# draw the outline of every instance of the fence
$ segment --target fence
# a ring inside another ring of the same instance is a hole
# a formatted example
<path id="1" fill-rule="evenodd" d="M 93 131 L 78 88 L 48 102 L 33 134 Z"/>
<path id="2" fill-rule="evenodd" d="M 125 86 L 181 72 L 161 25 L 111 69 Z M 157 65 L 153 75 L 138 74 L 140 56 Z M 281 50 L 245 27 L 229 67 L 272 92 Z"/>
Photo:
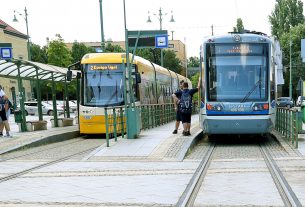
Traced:
<path id="1" fill-rule="evenodd" d="M 141 117 L 141 130 L 153 128 L 175 120 L 176 114 L 175 107 L 173 103 L 167 103 L 163 104 L 150 104 L 135 106 L 140 109 Z M 126 116 L 125 111 L 123 106 L 118 107 L 105 107 L 105 126 L 107 147 L 109 147 L 109 138 L 114 138 L 116 142 L 118 135 L 121 135 L 123 139 L 126 132 Z M 193 103 L 193 113 L 197 113 L 197 104 Z"/>
<path id="2" fill-rule="evenodd" d="M 289 142 L 296 148 L 298 148 L 298 135 L 302 130 L 302 122 L 300 113 L 295 109 L 277 108 L 276 117 L 276 122 L 275 129 L 282 134 L 285 139 Z"/>

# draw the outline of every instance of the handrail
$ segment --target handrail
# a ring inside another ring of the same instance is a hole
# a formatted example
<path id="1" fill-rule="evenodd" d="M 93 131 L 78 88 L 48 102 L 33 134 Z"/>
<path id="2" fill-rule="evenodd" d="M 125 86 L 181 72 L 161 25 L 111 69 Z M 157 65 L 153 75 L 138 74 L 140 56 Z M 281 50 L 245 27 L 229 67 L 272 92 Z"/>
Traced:
<path id="1" fill-rule="evenodd" d="M 144 130 L 160 126 L 167 123 L 172 121 L 176 119 L 176 114 L 175 107 L 173 103 L 165 103 L 161 104 L 143 104 L 135 107 L 139 109 L 140 112 L 141 130 Z M 126 124 L 127 120 L 125 110 L 125 106 L 115 106 L 113 107 L 104 107 L 105 112 L 104 121 L 106 129 L 106 137 L 107 147 L 110 147 L 109 140 L 110 138 L 114 138 L 116 142 L 119 134 L 123 139 L 126 132 Z M 197 105 L 193 103 L 193 113 L 197 113 Z"/>

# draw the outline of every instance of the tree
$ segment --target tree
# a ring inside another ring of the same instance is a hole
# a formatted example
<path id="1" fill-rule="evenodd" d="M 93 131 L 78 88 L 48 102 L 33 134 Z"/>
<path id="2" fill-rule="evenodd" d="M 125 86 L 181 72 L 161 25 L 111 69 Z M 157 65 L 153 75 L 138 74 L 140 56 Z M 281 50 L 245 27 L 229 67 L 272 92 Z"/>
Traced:
<path id="1" fill-rule="evenodd" d="M 276 0 L 275 8 L 274 9 L 269 17 L 269 21 L 271 24 L 271 29 L 272 35 L 278 38 L 279 39 L 285 32 L 290 31 L 290 28 L 296 26 L 300 23 L 304 23 L 303 6 L 303 2 L 300 0 Z"/>
<path id="2" fill-rule="evenodd" d="M 190 57 L 188 60 L 188 67 L 193 67 L 191 68 L 198 67 L 199 67 L 200 63 L 199 58 L 194 56 L 195 57 Z"/>
<path id="3" fill-rule="evenodd" d="M 48 63 L 57 66 L 62 67 L 66 67 L 72 63 L 72 58 L 71 53 L 64 42 L 64 41 L 60 35 L 58 34 L 56 34 L 57 39 L 54 40 L 49 43 L 49 46 L 47 51 L 48 53 Z"/>
<path id="4" fill-rule="evenodd" d="M 233 27 L 233 31 L 238 33 L 242 33 L 244 30 L 243 22 L 241 18 L 238 18 L 237 21 L 236 27 Z"/>
<path id="5" fill-rule="evenodd" d="M 39 45 L 35 44 L 31 44 L 31 60 L 35 62 L 46 63 L 48 62 L 47 49 L 47 48 L 45 45 L 42 49 Z"/>
<path id="6" fill-rule="evenodd" d="M 122 47 L 118 45 L 114 45 L 109 42 L 108 42 L 105 48 L 105 52 L 125 52 L 125 51 Z"/>
<path id="7" fill-rule="evenodd" d="M 290 32 L 283 33 L 280 39 L 280 42 L 283 53 L 283 64 L 287 69 L 290 65 L 290 39 L 291 41 L 291 47 L 292 55 L 291 53 L 292 71 L 292 83 L 294 87 L 295 88 L 300 77 L 301 78 L 305 81 L 305 78 L 304 67 L 302 63 L 301 54 L 301 40 L 305 35 L 305 22 L 304 24 L 300 24 L 297 26 L 291 28 Z M 286 92 L 288 92 L 289 84 L 290 68 L 286 70 L 285 77 L 285 83 L 284 88 Z M 296 96 L 296 94 L 293 95 Z"/>
<path id="8" fill-rule="evenodd" d="M 175 52 L 172 50 L 164 50 L 164 67 L 177 73 L 181 74 L 182 70 L 181 62 L 176 56 Z"/>
<path id="9" fill-rule="evenodd" d="M 74 63 L 80 61 L 85 54 L 90 53 L 94 53 L 95 51 L 95 49 L 91 47 L 87 47 L 86 45 L 82 43 L 77 43 L 79 42 L 75 41 L 72 46 L 72 52 L 71 50 L 72 60 L 73 58 L 72 62 Z"/>

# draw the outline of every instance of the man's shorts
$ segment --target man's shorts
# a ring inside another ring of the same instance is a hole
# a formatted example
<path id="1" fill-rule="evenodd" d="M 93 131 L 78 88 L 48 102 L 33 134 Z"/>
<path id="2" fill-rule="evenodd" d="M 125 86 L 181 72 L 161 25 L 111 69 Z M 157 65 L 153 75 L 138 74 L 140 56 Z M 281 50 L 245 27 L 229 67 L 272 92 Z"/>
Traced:
<path id="1" fill-rule="evenodd" d="M 191 123 L 191 113 L 181 113 L 181 119 L 182 123 Z"/>
<path id="2" fill-rule="evenodd" d="M 181 117 L 181 113 L 178 109 L 176 112 L 176 121 L 178 122 L 182 121 Z"/>

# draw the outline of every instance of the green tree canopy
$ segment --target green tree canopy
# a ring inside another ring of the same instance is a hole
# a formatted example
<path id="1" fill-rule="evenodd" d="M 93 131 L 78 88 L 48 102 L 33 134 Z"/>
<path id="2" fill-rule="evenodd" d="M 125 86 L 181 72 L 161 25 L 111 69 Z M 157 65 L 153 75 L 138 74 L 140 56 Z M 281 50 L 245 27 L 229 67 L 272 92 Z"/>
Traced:
<path id="1" fill-rule="evenodd" d="M 73 63 L 80 61 L 85 54 L 90 53 L 94 53 L 95 51 L 95 49 L 91 47 L 87 47 L 86 45 L 82 43 L 77 43 L 79 42 L 75 41 L 72 46 L 72 50 L 71 52 L 72 58 Z"/>
<path id="2" fill-rule="evenodd" d="M 182 69 L 181 62 L 176 56 L 175 52 L 172 50 L 164 50 L 164 67 L 175 72 L 180 74 L 182 73 Z"/>
<path id="3" fill-rule="evenodd" d="M 200 63 L 199 58 L 195 56 L 194 57 L 190 57 L 188 60 L 188 67 L 199 67 Z"/>
<path id="4" fill-rule="evenodd" d="M 304 23 L 291 28 L 290 32 L 283 33 L 280 39 L 280 42 L 283 53 L 283 64 L 287 69 L 284 77 L 285 79 L 285 83 L 284 88 L 285 90 L 285 94 L 288 94 L 290 70 L 289 65 L 290 67 L 290 39 L 291 41 L 291 47 L 292 55 L 291 53 L 292 71 L 292 82 L 293 86 L 294 90 L 300 77 L 301 79 L 305 80 L 304 66 L 303 68 L 303 66 L 301 56 L 301 41 L 305 36 L 305 23 Z M 295 94 L 295 90 L 292 91 L 294 91 Z M 293 95 L 296 96 L 296 94 Z"/>
<path id="5" fill-rule="evenodd" d="M 105 52 L 125 52 L 125 51 L 122 47 L 118 45 L 114 45 L 110 42 L 109 41 L 106 45 L 105 50 Z"/>
<path id="6" fill-rule="evenodd" d="M 31 44 L 31 60 L 35 62 L 46 63 L 48 63 L 47 48 L 45 45 L 42 49 L 39 45 L 35 44 Z"/>
<path id="7" fill-rule="evenodd" d="M 242 33 L 244 31 L 244 27 L 243 22 L 241 18 L 238 18 L 237 21 L 236 27 L 233 27 L 233 31 L 235 32 Z"/>
<path id="8" fill-rule="evenodd" d="M 64 41 L 60 35 L 58 34 L 56 34 L 56 39 L 52 41 L 50 41 L 49 46 L 47 51 L 48 55 L 48 63 L 54 65 L 61 67 L 66 67 L 72 63 L 72 58 L 71 53 L 64 42 Z"/>
<path id="9" fill-rule="evenodd" d="M 290 31 L 290 28 L 299 24 L 300 23 L 304 23 L 303 6 L 303 2 L 300 0 L 276 0 L 275 8 L 274 9 L 269 17 L 269 21 L 271 24 L 271 29 L 272 35 L 280 39 L 280 38 L 285 32 Z"/>

